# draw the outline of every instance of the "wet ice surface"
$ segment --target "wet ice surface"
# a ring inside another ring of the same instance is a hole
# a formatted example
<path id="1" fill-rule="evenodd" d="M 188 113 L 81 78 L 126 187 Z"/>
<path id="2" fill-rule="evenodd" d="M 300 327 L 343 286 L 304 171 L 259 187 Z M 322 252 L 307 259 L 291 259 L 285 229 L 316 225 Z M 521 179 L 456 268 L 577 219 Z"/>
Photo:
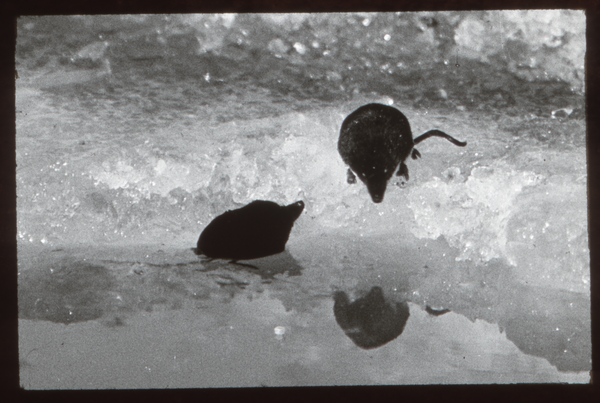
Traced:
<path id="1" fill-rule="evenodd" d="M 322 240 L 323 247 L 302 254 L 303 240 L 290 243 L 290 253 L 254 261 L 260 272 L 218 262 L 199 265 L 190 250 L 166 250 L 154 245 L 132 249 L 80 249 L 56 251 L 45 250 L 41 260 L 35 269 L 24 271 L 20 293 L 20 347 L 22 383 L 27 388 L 196 387 L 435 383 L 556 382 L 587 382 L 588 372 L 560 372 L 550 362 L 567 370 L 583 370 L 589 358 L 589 305 L 586 298 L 569 293 L 553 293 L 550 300 L 547 290 L 521 286 L 508 279 L 509 266 L 496 264 L 477 275 L 488 284 L 441 280 L 448 277 L 448 270 L 431 264 L 433 252 L 442 253 L 450 248 L 438 245 L 423 254 L 401 250 L 380 260 L 379 267 L 357 267 L 374 260 L 383 240 L 374 239 L 361 251 L 344 255 L 343 244 L 356 245 L 356 241 L 334 237 Z M 362 350 L 355 346 L 334 320 L 332 289 L 341 289 L 353 294 L 363 294 L 373 285 L 380 286 L 389 300 L 409 301 L 410 316 L 400 337 L 375 350 Z M 424 300 L 436 307 L 449 307 L 453 312 L 437 317 L 426 314 Z M 67 276 L 60 273 L 70 270 L 88 275 Z M 430 269 L 441 272 L 424 279 Z M 292 268 L 287 273 L 276 273 L 282 267 Z M 57 317 L 56 310 L 62 308 L 65 314 Z M 44 285 L 37 284 L 34 279 L 43 279 Z M 427 262 L 432 267 L 417 269 Z"/>
<path id="2" fill-rule="evenodd" d="M 585 125 L 581 117 L 506 113 L 502 108 L 487 110 L 415 108 L 392 97 L 358 91 L 306 96 L 301 89 L 260 86 L 226 76 L 184 80 L 154 79 L 113 63 L 113 76 L 92 78 L 78 70 L 76 77 L 60 71 L 52 79 L 62 84 L 48 90 L 17 81 L 17 152 L 20 350 L 22 385 L 27 388 L 193 387 L 282 385 L 537 382 L 588 382 L 591 356 L 589 275 L 586 203 Z M 382 204 L 373 204 L 363 183 L 349 185 L 336 145 L 341 122 L 353 109 L 370 102 L 392 103 L 408 117 L 414 137 L 435 127 L 469 144 L 460 149 L 442 139 L 430 139 L 418 145 L 422 159 L 407 161 L 411 179 L 406 184 L 393 177 Z M 202 264 L 192 250 L 202 229 L 216 216 L 257 199 L 271 200 L 284 206 L 301 199 L 307 205 L 293 227 L 285 253 L 251 262 L 258 270 L 218 261 Z M 359 349 L 336 323 L 333 295 L 344 291 L 352 301 L 363 296 L 378 286 L 391 303 L 407 303 L 411 314 L 401 335 L 381 347 L 368 351 Z M 452 311 L 436 317 L 424 311 L 428 307 Z M 269 73 L 287 85 L 290 78 L 275 69 Z M 222 59 L 201 59 L 219 66 Z M 297 63 L 299 71 L 310 67 Z"/>

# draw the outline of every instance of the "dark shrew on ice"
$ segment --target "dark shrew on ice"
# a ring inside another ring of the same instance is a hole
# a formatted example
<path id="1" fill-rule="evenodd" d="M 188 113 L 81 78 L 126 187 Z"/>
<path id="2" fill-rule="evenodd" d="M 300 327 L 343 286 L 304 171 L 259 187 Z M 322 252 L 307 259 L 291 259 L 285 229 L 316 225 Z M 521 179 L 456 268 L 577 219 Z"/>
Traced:
<path id="1" fill-rule="evenodd" d="M 304 201 L 298 201 L 287 206 L 281 206 L 276 203 L 269 201 L 256 200 L 241 208 L 227 211 L 214 219 L 202 232 L 197 243 L 196 254 L 205 256 L 211 259 L 228 259 L 235 263 L 239 260 L 247 260 L 265 257 L 283 252 L 293 225 L 304 209 Z"/>
<path id="2" fill-rule="evenodd" d="M 388 181 L 392 176 L 398 165 L 397 176 L 404 176 L 408 181 L 409 175 L 405 161 L 410 154 L 414 160 L 420 157 L 420 153 L 412 147 L 430 137 L 442 137 L 456 145 L 462 147 L 466 146 L 467 142 L 461 142 L 439 130 L 430 130 L 413 140 L 410 126 L 406 117 L 398 110 L 390 106 L 375 103 L 362 106 L 346 117 L 342 124 L 338 144 L 338 150 L 343 160 L 349 167 L 347 174 L 348 183 L 356 183 L 356 177 L 354 173 L 365 183 L 374 203 L 379 203 L 383 201 Z"/>

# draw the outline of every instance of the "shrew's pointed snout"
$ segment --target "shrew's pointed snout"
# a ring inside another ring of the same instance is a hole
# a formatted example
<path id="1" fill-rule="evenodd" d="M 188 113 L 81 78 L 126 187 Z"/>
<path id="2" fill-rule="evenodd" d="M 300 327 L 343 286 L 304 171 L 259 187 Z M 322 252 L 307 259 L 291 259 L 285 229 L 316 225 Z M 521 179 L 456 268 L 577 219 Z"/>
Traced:
<path id="1" fill-rule="evenodd" d="M 366 183 L 368 191 L 374 203 L 380 203 L 383 201 L 387 185 L 387 181 L 377 181 L 375 182 L 370 182 Z"/>
<path id="2" fill-rule="evenodd" d="M 381 203 L 383 200 L 384 195 L 380 194 L 371 194 L 372 199 L 374 203 Z"/>

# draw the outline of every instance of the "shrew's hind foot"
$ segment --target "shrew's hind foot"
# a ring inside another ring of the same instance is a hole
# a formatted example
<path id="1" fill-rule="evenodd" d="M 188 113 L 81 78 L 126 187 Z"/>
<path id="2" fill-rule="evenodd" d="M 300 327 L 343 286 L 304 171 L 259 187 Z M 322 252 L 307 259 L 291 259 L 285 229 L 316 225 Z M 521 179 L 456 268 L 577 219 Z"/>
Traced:
<path id="1" fill-rule="evenodd" d="M 347 183 L 350 184 L 354 184 L 357 182 L 357 178 L 356 177 L 350 168 L 348 168 L 347 173 Z"/>
<path id="2" fill-rule="evenodd" d="M 421 155 L 419 151 L 415 149 L 412 150 L 411 158 L 414 160 L 416 160 L 416 159 L 421 157 Z"/>
<path id="3" fill-rule="evenodd" d="M 396 176 L 404 176 L 407 182 L 409 179 L 409 174 L 407 166 L 404 162 L 401 162 L 398 170 L 396 174 Z"/>

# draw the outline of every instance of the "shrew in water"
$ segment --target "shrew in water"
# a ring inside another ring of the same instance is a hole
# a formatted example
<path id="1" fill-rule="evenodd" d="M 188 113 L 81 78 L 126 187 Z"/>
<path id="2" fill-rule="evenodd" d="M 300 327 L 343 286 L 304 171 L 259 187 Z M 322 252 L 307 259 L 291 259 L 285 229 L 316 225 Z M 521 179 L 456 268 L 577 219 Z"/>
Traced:
<path id="1" fill-rule="evenodd" d="M 227 211 L 214 219 L 201 233 L 197 245 L 196 254 L 205 256 L 211 259 L 228 259 L 235 263 L 239 260 L 245 260 L 265 257 L 283 252 L 293 225 L 304 209 L 304 201 L 298 201 L 287 206 L 281 206 L 273 202 L 257 200 L 241 208 Z"/>
<path id="2" fill-rule="evenodd" d="M 404 161 L 411 155 L 414 160 L 422 156 L 413 146 L 430 137 L 443 137 L 459 147 L 467 146 L 467 142 L 461 142 L 439 130 L 430 130 L 413 140 L 410 126 L 408 120 L 399 110 L 386 105 L 373 103 L 362 106 L 346 117 L 342 124 L 338 144 L 338 150 L 343 160 L 349 167 L 347 175 L 347 183 L 356 183 L 356 177 L 354 173 L 365 183 L 374 203 L 379 203 L 383 200 L 388 180 L 392 177 L 393 173 L 399 165 L 396 175 L 409 179 L 408 169 Z"/>

